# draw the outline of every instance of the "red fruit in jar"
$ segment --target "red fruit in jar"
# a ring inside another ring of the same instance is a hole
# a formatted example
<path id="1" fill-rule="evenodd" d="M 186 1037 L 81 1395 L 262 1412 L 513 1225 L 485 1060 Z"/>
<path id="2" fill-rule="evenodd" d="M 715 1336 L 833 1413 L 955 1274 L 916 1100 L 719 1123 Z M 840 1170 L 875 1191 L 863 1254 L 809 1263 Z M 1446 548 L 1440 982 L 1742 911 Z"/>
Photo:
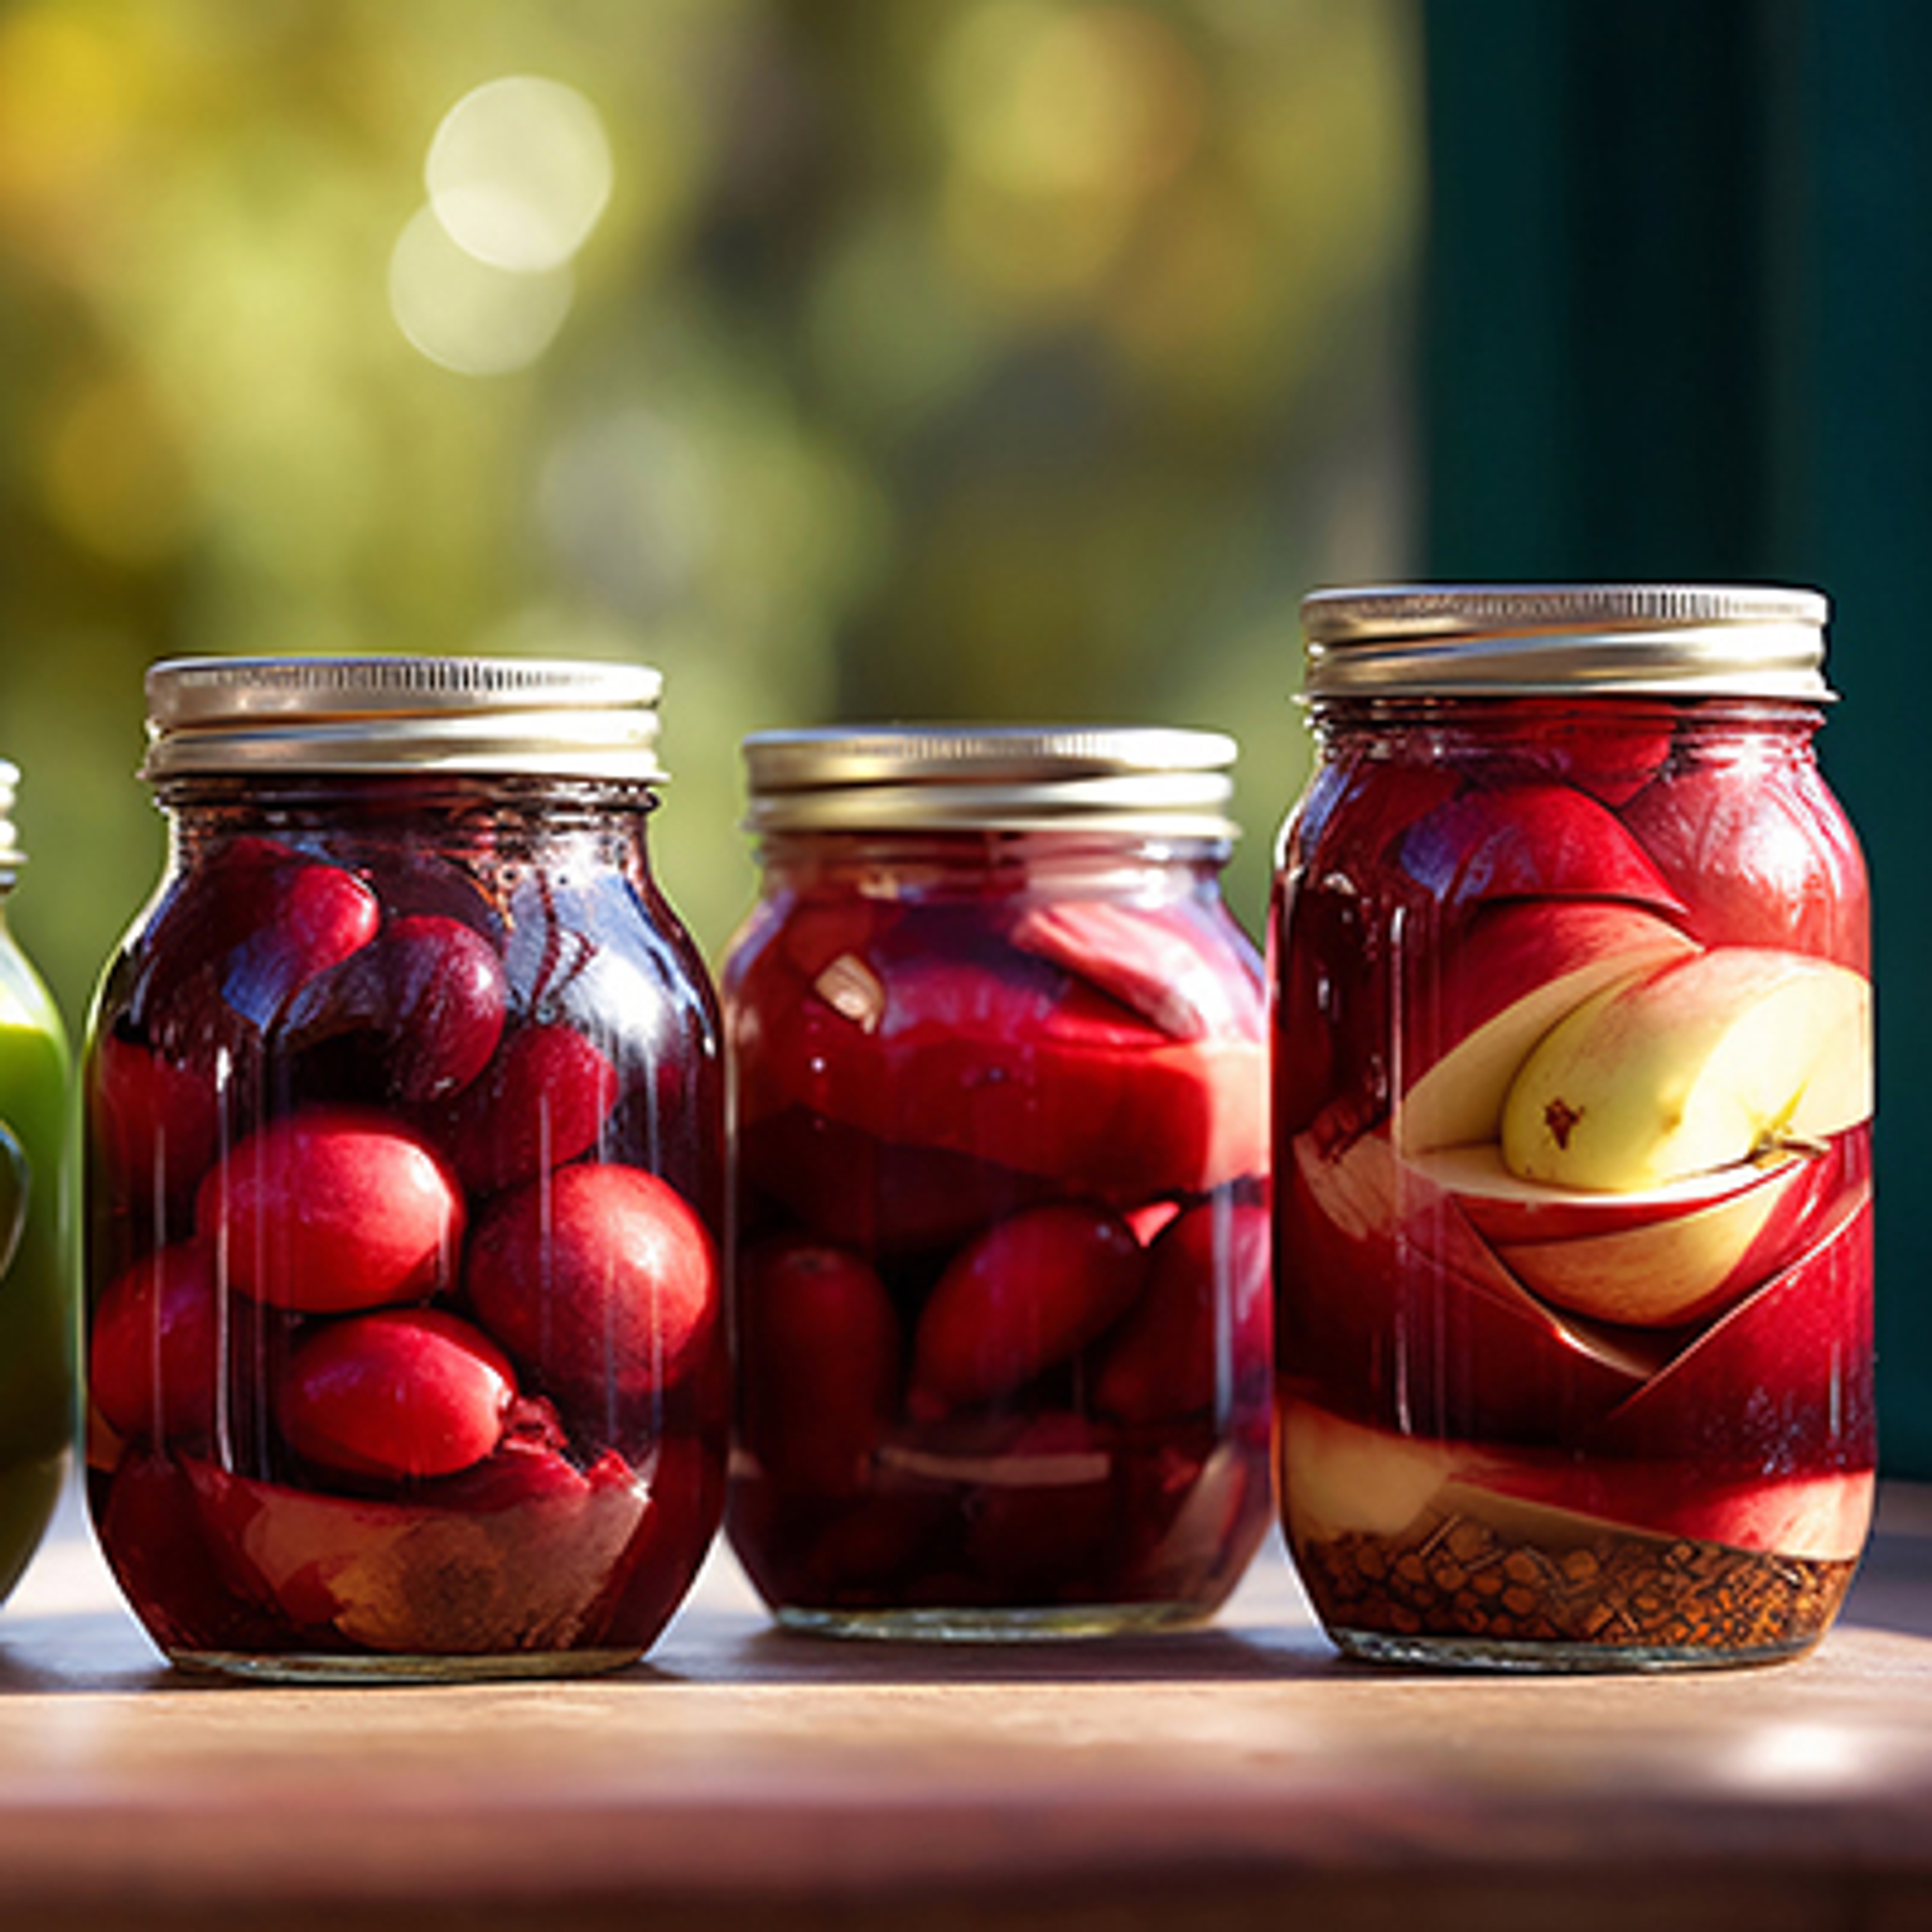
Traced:
<path id="1" fill-rule="evenodd" d="M 1642 792 L 1624 809 L 1624 820 L 1686 903 L 1689 929 L 1706 945 L 1744 945 L 1806 952 L 1869 974 L 1868 892 L 1862 855 L 1847 820 L 1815 770 L 1793 770 L 1776 761 L 1743 757 L 1675 771 Z"/>
<path id="2" fill-rule="evenodd" d="M 490 1062 L 502 1034 L 508 999 L 505 973 L 495 947 L 464 922 L 439 916 L 410 916 L 395 921 L 349 957 L 308 980 L 290 1001 L 277 1030 L 277 1043 L 286 1052 L 298 1054 L 337 1042 L 355 1050 L 388 1093 L 406 1102 L 429 1102 L 452 1096 L 468 1086 Z"/>
<path id="3" fill-rule="evenodd" d="M 1022 910 L 1010 929 L 1012 942 L 1022 951 L 1054 964 L 1134 1011 L 1175 1040 L 1196 1040 L 1216 1033 L 1249 1034 L 1262 1000 L 1259 959 L 1231 918 L 1215 918 L 1192 904 L 1136 906 L 1108 900 L 1065 898 L 1033 903 Z"/>
<path id="4" fill-rule="evenodd" d="M 1638 1389 L 1669 1356 L 1666 1340 L 1612 1330 L 1552 1310 L 1525 1291 L 1473 1230 L 1458 1202 L 1418 1168 L 1400 1162 L 1384 1132 L 1330 1140 L 1319 1122 L 1286 1148 L 1276 1186 L 1280 1204 L 1278 1352 L 1284 1372 L 1316 1384 L 1331 1405 L 1428 1436 L 1520 1438 L 1574 1429 L 1604 1414 Z"/>
<path id="5" fill-rule="evenodd" d="M 247 835 L 198 854 L 193 871 L 176 880 L 153 922 L 145 950 L 141 980 L 133 1002 L 138 1013 L 145 1011 L 152 994 L 218 961 L 263 923 L 272 911 L 277 876 L 304 862 L 286 844 Z"/>
<path id="6" fill-rule="evenodd" d="M 793 1106 L 828 1117 L 890 1144 L 942 1150 L 1054 1178 L 1060 1188 L 1131 1204 L 1160 1194 L 1198 1191 L 1264 1166 L 1266 1070 L 1258 998 L 1244 1033 L 1178 1042 L 1111 998 L 1026 955 L 1006 951 L 995 964 L 912 950 L 918 930 L 910 921 L 898 930 L 892 956 L 843 958 L 811 986 L 743 990 L 745 1000 L 762 1008 L 762 1025 L 742 1054 L 744 1119 L 752 1122 Z"/>
<path id="7" fill-rule="evenodd" d="M 277 1390 L 277 1416 L 284 1439 L 296 1454 L 321 1468 L 400 1480 L 450 1475 L 478 1462 L 498 1446 L 515 1392 L 514 1372 L 496 1345 L 469 1323 L 440 1310 L 386 1310 L 320 1324 L 295 1348 Z"/>
<path id="8" fill-rule="evenodd" d="M 1527 783 L 1466 791 L 1411 825 L 1400 841 L 1399 865 L 1408 878 L 1429 893 L 1444 918 L 1482 902 L 1503 898 L 1580 898 L 1629 900 L 1668 913 L 1682 912 L 1684 903 L 1642 847 L 1612 812 L 1581 791 L 1564 785 Z"/>
<path id="9" fill-rule="evenodd" d="M 1273 1354 L 1270 1265 L 1271 1217 L 1266 1206 L 1220 1199 L 1205 1202 L 1184 1212 L 1154 1240 L 1145 1290 L 1103 1348 L 1094 1384 L 1094 1401 L 1102 1411 L 1128 1423 L 1154 1423 L 1223 1410 L 1232 1404 L 1238 1386 L 1270 1374 Z"/>
<path id="10" fill-rule="evenodd" d="M 1061 1202 L 1024 1209 L 994 1225 L 952 1258 L 927 1302 L 916 1333 L 912 1387 L 914 1406 L 928 1411 L 987 1400 L 1018 1388 L 1052 1365 L 1076 1354 L 1118 1318 L 1142 1288 L 1148 1256 L 1121 1216 L 1097 1203 Z"/>
<path id="11" fill-rule="evenodd" d="M 644 1487 L 616 1457 L 605 1457 L 592 1475 L 580 1474 L 553 1451 L 506 1449 L 500 1455 L 548 1459 L 526 1481 L 505 1481 L 490 1464 L 435 1485 L 409 1503 L 323 1495 L 240 1477 L 206 1462 L 184 1459 L 208 1547 L 231 1591 L 275 1612 L 298 1629 L 385 1653 L 469 1654 L 570 1649 L 587 1640 L 592 1616 L 644 1514 Z"/>
<path id="12" fill-rule="evenodd" d="M 477 1192 L 496 1192 L 574 1160 L 593 1147 L 618 1097 L 618 1076 L 611 1060 L 580 1031 L 566 1024 L 529 1024 L 506 1038 L 493 1063 L 444 1116 L 440 1136 L 465 1186 Z"/>
<path id="13" fill-rule="evenodd" d="M 212 1255 L 200 1241 L 166 1247 L 143 1257 L 109 1284 L 91 1317 L 88 1388 L 94 1406 L 118 1434 L 125 1438 L 200 1442 L 214 1430 L 221 1362 L 220 1313 Z"/>
<path id="14" fill-rule="evenodd" d="M 477 1318 L 554 1394 L 596 1402 L 610 1388 L 629 1400 L 675 1384 L 698 1366 L 714 1337 L 718 1292 L 714 1244 L 698 1216 L 668 1184 L 640 1168 L 596 1163 L 564 1168 L 502 1198 L 481 1220 L 470 1240 L 465 1289 Z"/>
<path id="15" fill-rule="evenodd" d="M 1028 1173 L 945 1149 L 890 1144 L 800 1108 L 790 1108 L 753 1122 L 741 1123 L 737 1144 L 740 1176 L 747 1196 L 766 1196 L 818 1237 L 839 1246 L 886 1256 L 952 1244 L 1008 1211 L 1059 1191 L 1050 1177 Z"/>
<path id="16" fill-rule="evenodd" d="M 192 1193 L 214 1159 L 219 1126 L 218 1090 L 208 1072 L 180 1064 L 161 1052 L 110 1033 L 101 1039 L 93 1061 L 92 1122 L 96 1145 L 108 1166 L 110 1191 L 121 1201 L 181 1200 Z"/>
<path id="17" fill-rule="evenodd" d="M 1574 785 L 1613 809 L 1621 807 L 1645 788 L 1670 755 L 1675 736 L 1672 722 L 1667 716 L 1628 725 L 1612 724 L 1587 715 L 1544 718 L 1533 725 L 1534 745 L 1522 755 L 1524 761 L 1547 772 L 1551 778 Z"/>
<path id="18" fill-rule="evenodd" d="M 745 1446 L 774 1483 L 814 1494 L 843 1494 L 865 1481 L 871 1457 L 896 1405 L 900 1364 L 899 1324 L 887 1291 L 874 1269 L 848 1250 L 784 1237 L 752 1250 L 740 1268 L 736 1311 L 742 1377 L 740 1432 Z"/>
<path id="19" fill-rule="evenodd" d="M 1871 1211 L 1868 1192 L 1862 1190 L 1842 1199 L 1828 1226 L 1809 1250 L 1701 1333 L 1660 1372 L 1609 1415 L 1589 1438 L 1592 1448 L 1618 1455 L 1696 1460 L 1710 1467 L 1742 1464 L 1762 1477 L 1811 1476 L 1840 1468 L 1869 1466 L 1873 1456 Z"/>
<path id="20" fill-rule="evenodd" d="M 197 1230 L 214 1244 L 231 1286 L 259 1301 L 310 1313 L 339 1312 L 424 1298 L 452 1283 L 464 1221 L 464 1201 L 448 1172 L 426 1143 L 404 1128 L 381 1117 L 331 1108 L 288 1115 L 250 1136 L 207 1176 L 197 1198 Z"/>
<path id="21" fill-rule="evenodd" d="M 380 917 L 374 892 L 352 874 L 333 866 L 297 860 L 248 875 L 253 904 L 248 931 L 228 956 L 221 986 L 228 1004 L 258 1028 L 266 1028 L 274 1021 L 298 989 L 311 978 L 356 951 L 374 936 Z"/>

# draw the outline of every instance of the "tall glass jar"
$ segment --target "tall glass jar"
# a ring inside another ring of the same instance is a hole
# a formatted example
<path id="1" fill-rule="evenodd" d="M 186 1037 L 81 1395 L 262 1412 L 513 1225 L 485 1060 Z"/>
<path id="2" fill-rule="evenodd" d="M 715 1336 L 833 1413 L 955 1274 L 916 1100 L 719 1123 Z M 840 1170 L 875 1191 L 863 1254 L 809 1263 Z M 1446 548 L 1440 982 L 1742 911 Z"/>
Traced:
<path id="1" fill-rule="evenodd" d="M 1208 733 L 1011 727 L 772 732 L 748 740 L 752 827 L 760 836 L 766 890 L 724 968 L 735 1092 L 736 1426 L 728 1520 L 736 1551 L 782 1624 L 836 1634 L 974 1639 L 1082 1634 L 1199 1619 L 1232 1589 L 1270 1516 L 1264 1007 L 1258 959 L 1222 900 L 1232 743 Z"/>
<path id="2" fill-rule="evenodd" d="M 1318 768 L 1284 830 L 1273 918 L 1281 1496 L 1294 1559 L 1332 1639 L 1356 1657 L 1526 1669 L 1642 1669 L 1773 1659 L 1806 1649 L 1834 1617 L 1866 1535 L 1873 1490 L 1870 1000 L 1867 881 L 1856 838 L 1814 760 L 1824 708 L 1822 597 L 1778 590 L 1606 586 L 1320 592 L 1304 604 Z"/>
<path id="3" fill-rule="evenodd" d="M 73 1298 L 65 1236 L 69 1058 L 65 1031 L 52 1000 L 9 929 L 0 904 L 0 1601 L 10 1593 L 40 1540 L 70 1466 L 74 1405 Z M 11 890 L 24 860 L 11 819 L 20 773 L 12 764 L 0 760 L 0 902 Z"/>
<path id="4" fill-rule="evenodd" d="M 644 831 L 657 789 L 657 674 L 635 666 L 404 658 L 166 662 L 149 672 L 150 778 L 171 830 L 166 876 L 105 975 L 86 1059 L 89 1493 L 100 1542 L 131 1604 L 163 1651 L 180 1665 L 265 1678 L 372 1679 L 568 1673 L 621 1665 L 646 1649 L 689 1585 L 721 1515 L 728 1383 L 718 1261 L 723 1195 L 722 1038 L 715 1000 L 693 946 L 653 884 Z"/>

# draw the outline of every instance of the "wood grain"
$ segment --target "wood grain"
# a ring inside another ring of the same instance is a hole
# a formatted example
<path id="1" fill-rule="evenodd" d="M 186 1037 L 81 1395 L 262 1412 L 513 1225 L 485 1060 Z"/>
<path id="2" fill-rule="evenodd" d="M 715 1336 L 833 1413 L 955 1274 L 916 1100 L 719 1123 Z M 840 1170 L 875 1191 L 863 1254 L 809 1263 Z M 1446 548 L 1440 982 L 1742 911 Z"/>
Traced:
<path id="1" fill-rule="evenodd" d="M 650 1660 L 615 1677 L 549 1684 L 355 1690 L 202 1687 L 176 1676 L 151 1651 L 73 1525 L 0 1614 L 0 1928 L 104 1932 L 194 1926 L 458 1928 L 1034 1926 L 1112 1932 L 1143 1926 L 1402 1928 L 1898 1928 L 1932 1924 L 1932 1519 L 1916 1492 L 1894 1492 L 1846 1622 L 1812 1658 L 1759 1670 L 1647 1678 L 1467 1679 L 1375 1670 L 1336 1662 L 1310 1621 L 1279 1547 L 1270 1548 L 1217 1624 L 1198 1632 L 1095 1643 L 937 1650 L 844 1645 L 772 1632 L 729 1558 L 719 1556 Z"/>

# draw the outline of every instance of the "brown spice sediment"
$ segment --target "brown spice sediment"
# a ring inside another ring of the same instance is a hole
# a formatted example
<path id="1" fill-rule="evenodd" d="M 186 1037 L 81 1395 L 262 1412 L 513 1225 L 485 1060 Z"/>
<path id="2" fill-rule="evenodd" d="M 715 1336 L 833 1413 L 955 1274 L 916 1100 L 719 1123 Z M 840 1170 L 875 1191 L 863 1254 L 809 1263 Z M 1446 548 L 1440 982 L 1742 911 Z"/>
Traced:
<path id="1" fill-rule="evenodd" d="M 1743 1654 L 1797 1648 L 1817 1640 L 1834 1618 L 1857 1567 L 1853 1561 L 1815 1560 L 1604 1530 L 1586 1543 L 1557 1550 L 1512 1540 L 1472 1516 L 1442 1517 L 1424 1536 L 1384 1537 L 1354 1532 L 1319 1541 L 1296 1539 L 1297 1562 L 1318 1613 L 1332 1629 L 1404 1635 Z"/>

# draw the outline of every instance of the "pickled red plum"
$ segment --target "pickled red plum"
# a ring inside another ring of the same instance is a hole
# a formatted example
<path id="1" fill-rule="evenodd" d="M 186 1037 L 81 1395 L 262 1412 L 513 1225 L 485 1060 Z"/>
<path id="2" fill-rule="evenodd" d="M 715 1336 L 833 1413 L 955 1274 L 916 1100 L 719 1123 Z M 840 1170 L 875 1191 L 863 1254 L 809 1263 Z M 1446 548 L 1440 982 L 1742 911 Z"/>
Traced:
<path id="1" fill-rule="evenodd" d="M 94 1310 L 89 1341 L 88 1386 L 93 1404 L 111 1427 L 124 1438 L 200 1443 L 212 1435 L 216 1413 L 220 1361 L 220 1313 L 212 1252 L 198 1242 L 176 1245 L 144 1257 L 109 1284 Z"/>
<path id="2" fill-rule="evenodd" d="M 400 1125 L 373 1114 L 322 1108 L 286 1117 L 254 1134 L 209 1174 L 199 1194 L 196 1222 L 203 1238 L 215 1244 L 228 1280 L 240 1292 L 272 1305 L 310 1312 L 334 1312 L 418 1300 L 452 1285 L 465 1218 L 463 1198 L 449 1173 L 428 1144 Z"/>
<path id="3" fill-rule="evenodd" d="M 1094 1396 L 1100 1409 L 1124 1421 L 1151 1423 L 1214 1412 L 1218 1396 L 1236 1376 L 1273 1358 L 1270 1248 L 1271 1216 L 1265 1204 L 1212 1199 L 1181 1212 L 1153 1240 L 1145 1291 L 1102 1351 Z"/>
<path id="4" fill-rule="evenodd" d="M 276 1408 L 282 1435 L 299 1456 L 324 1469 L 397 1480 L 452 1475 L 480 1462 L 498 1446 L 515 1392 L 514 1370 L 489 1339 L 468 1323 L 440 1310 L 388 1310 L 322 1323 L 314 1328 L 292 1352 L 281 1376 Z"/>
<path id="5" fill-rule="evenodd" d="M 439 1132 L 464 1186 L 480 1194 L 498 1192 L 577 1160 L 594 1146 L 618 1099 L 618 1072 L 608 1057 L 572 1026 L 553 1023 L 527 1024 L 507 1036 L 491 1064 L 442 1118 Z"/>
<path id="6" fill-rule="evenodd" d="M 464 1277 L 465 1295 L 480 1322 L 547 1389 L 572 1399 L 587 1399 L 610 1387 L 628 1401 L 672 1388 L 700 1365 L 716 1330 L 718 1288 L 714 1246 L 702 1223 L 683 1198 L 654 1174 L 616 1164 L 569 1166 L 500 1199 L 482 1220 L 472 1235 Z"/>
<path id="7" fill-rule="evenodd" d="M 230 1005 L 257 1028 L 266 1028 L 279 1016 L 298 992 L 315 976 L 351 956 L 373 938 L 380 920 L 380 910 L 374 892 L 353 874 L 333 866 L 296 861 L 267 870 L 258 881 L 262 902 L 225 963 L 221 989 Z"/>
<path id="8" fill-rule="evenodd" d="M 220 1126 L 217 1089 L 207 1070 L 184 1065 L 147 1046 L 110 1034 L 99 1043 L 94 1060 L 94 1134 L 116 1197 L 129 1201 L 151 1200 L 158 1187 L 165 1198 L 190 1198 L 214 1159 Z"/>
<path id="9" fill-rule="evenodd" d="M 489 1064 L 503 1032 L 507 984 L 495 947 L 466 924 L 442 916 L 413 916 L 395 921 L 348 958 L 308 980 L 291 1000 L 278 1026 L 278 1043 L 284 1052 L 302 1055 L 333 1047 L 346 1054 L 351 1072 L 371 1100 L 423 1102 L 449 1097 L 470 1085 Z"/>
<path id="10" fill-rule="evenodd" d="M 1074 1355 L 1112 1324 L 1139 1294 L 1147 1275 L 1147 1256 L 1124 1220 L 1096 1203 L 1060 1202 L 1024 1209 L 994 1224 L 954 1256 L 925 1306 L 914 1342 L 914 1401 L 934 1410 L 988 1400 L 1021 1386 L 1052 1364 Z"/>
<path id="11" fill-rule="evenodd" d="M 821 1494 L 846 1494 L 860 1485 L 897 1406 L 902 1349 L 898 1320 L 885 1286 L 874 1268 L 849 1250 L 781 1237 L 753 1250 L 741 1263 L 735 1312 L 744 1363 L 741 1436 L 778 1481 Z"/>

